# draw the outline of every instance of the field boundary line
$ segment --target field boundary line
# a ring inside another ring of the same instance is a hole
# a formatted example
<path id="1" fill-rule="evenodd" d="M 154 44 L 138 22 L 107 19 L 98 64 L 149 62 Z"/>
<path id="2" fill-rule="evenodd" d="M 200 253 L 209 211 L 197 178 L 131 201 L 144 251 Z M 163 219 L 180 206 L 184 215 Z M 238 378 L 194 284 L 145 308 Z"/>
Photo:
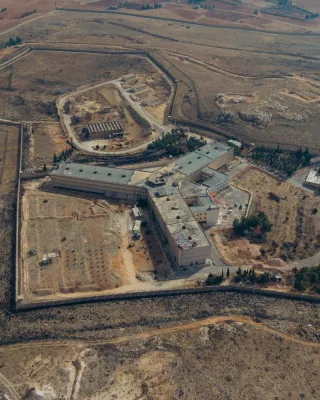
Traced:
<path id="1" fill-rule="evenodd" d="M 303 33 L 291 32 L 274 31 L 264 30 L 246 27 L 227 26 L 211 24 L 200 23 L 188 20 L 177 19 L 165 17 L 161 17 L 131 13 L 126 13 L 119 11 L 100 10 L 86 9 L 67 8 L 57 7 L 56 11 L 75 12 L 89 13 L 108 14 L 116 14 L 135 17 L 140 18 L 151 19 L 165 21 L 181 23 L 185 23 L 193 25 L 215 28 L 220 29 L 226 29 L 246 31 L 266 33 L 278 35 L 295 36 L 320 36 L 320 33 L 310 32 Z"/>

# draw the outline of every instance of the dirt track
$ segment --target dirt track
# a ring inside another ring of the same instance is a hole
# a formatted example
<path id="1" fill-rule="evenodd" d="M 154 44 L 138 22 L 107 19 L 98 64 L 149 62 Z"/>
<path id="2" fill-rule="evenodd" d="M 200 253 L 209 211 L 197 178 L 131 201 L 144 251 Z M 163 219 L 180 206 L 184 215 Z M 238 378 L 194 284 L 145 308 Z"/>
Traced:
<path id="1" fill-rule="evenodd" d="M 212 317 L 192 322 L 165 328 L 161 328 L 133 335 L 123 336 L 118 338 L 106 340 L 106 339 L 78 341 L 73 340 L 69 341 L 37 341 L 28 343 L 28 348 L 32 347 L 37 348 L 50 347 L 79 346 L 80 348 L 84 346 L 90 346 L 113 345 L 138 340 L 147 339 L 156 336 L 184 331 L 194 330 L 205 326 L 230 322 L 236 322 L 243 323 L 262 330 L 265 332 L 276 335 L 284 339 L 303 346 L 315 348 L 320 348 L 320 343 L 311 342 L 299 339 L 295 337 L 268 327 L 245 316 L 220 316 Z M 10 349 L 25 348 L 26 344 L 24 342 L 11 345 L 1 346 L 0 349 Z"/>

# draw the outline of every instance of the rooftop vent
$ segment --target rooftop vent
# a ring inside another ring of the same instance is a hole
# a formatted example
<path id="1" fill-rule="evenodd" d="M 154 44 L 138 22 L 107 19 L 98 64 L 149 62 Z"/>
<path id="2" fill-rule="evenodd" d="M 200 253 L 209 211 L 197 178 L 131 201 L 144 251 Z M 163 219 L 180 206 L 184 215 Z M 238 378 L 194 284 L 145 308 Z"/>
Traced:
<path id="1" fill-rule="evenodd" d="M 176 219 L 180 219 L 180 216 L 177 216 Z"/>
<path id="2" fill-rule="evenodd" d="M 79 172 L 83 172 L 83 169 L 79 169 Z"/>
<path id="3" fill-rule="evenodd" d="M 188 164 L 191 164 L 192 162 L 193 161 L 189 161 Z"/>
<path id="4" fill-rule="evenodd" d="M 95 174 L 97 174 L 97 171 L 92 172 Z"/>
<path id="5" fill-rule="evenodd" d="M 200 159 L 202 157 L 198 156 L 197 159 Z"/>
<path id="6" fill-rule="evenodd" d="M 69 167 L 66 167 L 66 170 L 69 170 Z"/>
<path id="7" fill-rule="evenodd" d="M 211 151 L 207 151 L 206 154 L 209 154 L 210 152 Z"/>
<path id="8" fill-rule="evenodd" d="M 187 228 L 184 224 L 182 227 L 182 229 L 186 229 Z"/>
<path id="9" fill-rule="evenodd" d="M 166 200 L 166 201 L 170 201 L 170 200 L 169 196 Z"/>
<path id="10" fill-rule="evenodd" d="M 106 174 L 109 176 L 111 176 L 111 173 Z"/>
<path id="11" fill-rule="evenodd" d="M 192 236 L 188 236 L 188 240 L 192 240 Z"/>
<path id="12" fill-rule="evenodd" d="M 127 176 L 125 175 L 121 175 L 122 178 L 125 178 Z"/>

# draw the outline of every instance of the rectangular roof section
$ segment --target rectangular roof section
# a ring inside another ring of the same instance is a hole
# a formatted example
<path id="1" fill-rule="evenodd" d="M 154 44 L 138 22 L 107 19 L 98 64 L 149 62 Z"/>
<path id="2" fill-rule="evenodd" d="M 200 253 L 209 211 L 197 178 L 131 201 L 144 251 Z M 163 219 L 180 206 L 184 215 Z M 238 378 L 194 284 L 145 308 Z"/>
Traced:
<path id="1" fill-rule="evenodd" d="M 210 168 L 206 168 L 202 170 L 204 171 L 203 172 L 209 175 L 210 173 L 211 177 L 210 178 L 204 181 L 203 180 L 203 185 L 207 186 L 208 187 L 215 187 L 220 184 L 229 180 L 228 176 L 212 169 Z"/>
<path id="2" fill-rule="evenodd" d="M 195 151 L 195 153 L 205 156 L 213 160 L 220 156 L 222 154 L 227 152 L 231 147 L 223 143 L 222 143 L 215 141 L 210 142 L 212 143 L 207 144 L 204 146 Z"/>
<path id="3" fill-rule="evenodd" d="M 182 157 L 176 161 L 176 171 L 177 171 L 187 176 L 203 168 L 209 164 L 212 160 L 209 158 L 198 153 L 194 152 L 192 152 Z"/>
<path id="4" fill-rule="evenodd" d="M 75 163 L 60 163 L 58 169 L 52 171 L 51 175 L 69 176 L 75 178 L 90 180 L 100 182 L 114 182 L 126 184 L 131 184 L 129 183 L 135 172 L 134 170 L 127 170 L 115 168 L 90 165 Z"/>
<path id="5" fill-rule="evenodd" d="M 195 247 L 209 246 L 209 243 L 207 239 L 196 221 L 189 221 L 191 222 L 173 224 L 168 226 L 168 228 L 178 247 L 182 249 L 189 249 Z"/>
<path id="6" fill-rule="evenodd" d="M 154 197 L 153 200 L 161 215 L 166 225 L 175 224 L 182 222 L 192 221 L 194 218 L 183 198 L 180 194 L 172 194 L 174 195 L 158 197 Z"/>

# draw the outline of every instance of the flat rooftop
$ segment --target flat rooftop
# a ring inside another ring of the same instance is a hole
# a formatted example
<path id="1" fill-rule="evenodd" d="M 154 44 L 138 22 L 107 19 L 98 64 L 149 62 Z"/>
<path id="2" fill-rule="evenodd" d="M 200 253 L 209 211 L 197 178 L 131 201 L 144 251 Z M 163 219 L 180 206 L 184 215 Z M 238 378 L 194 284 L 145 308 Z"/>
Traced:
<path id="1" fill-rule="evenodd" d="M 182 223 L 194 220 L 194 218 L 185 201 L 181 195 L 178 193 L 172 195 L 160 197 L 153 197 L 153 200 L 156 206 L 166 225 L 175 224 L 182 222 Z"/>
<path id="2" fill-rule="evenodd" d="M 315 185 L 319 185 L 320 187 L 320 176 L 317 171 L 311 170 L 313 171 L 310 171 L 306 178 L 306 183 L 312 184 Z"/>
<path id="3" fill-rule="evenodd" d="M 211 246 L 210 245 L 207 239 L 196 221 L 192 221 L 184 223 L 178 223 L 167 226 L 178 247 L 188 249 L 195 247 Z"/>
<path id="4" fill-rule="evenodd" d="M 204 171 L 203 172 L 207 174 L 211 174 L 211 177 L 203 182 L 203 186 L 204 185 L 208 187 L 214 187 L 224 182 L 228 181 L 229 177 L 226 175 L 214 170 L 210 168 L 206 168 L 202 170 Z"/>
<path id="5" fill-rule="evenodd" d="M 176 164 L 175 170 L 187 176 L 203 168 L 209 164 L 212 160 L 209 158 L 205 156 L 195 152 L 192 152 L 182 157 L 176 161 L 175 166 Z"/>
<path id="6" fill-rule="evenodd" d="M 225 144 L 215 141 L 211 141 L 213 142 L 209 143 L 195 151 L 195 153 L 205 156 L 213 160 L 214 160 L 220 156 L 224 153 L 226 153 L 231 147 Z"/>
<path id="7" fill-rule="evenodd" d="M 190 207 L 191 212 L 204 212 L 209 211 L 213 209 L 218 209 L 219 207 L 216 203 L 215 204 L 209 195 L 202 195 L 198 197 L 197 202 L 196 204 L 188 206 Z"/>
<path id="8" fill-rule="evenodd" d="M 183 181 L 180 186 L 180 192 L 183 198 L 193 197 L 196 196 L 207 195 L 207 187 L 188 181 Z"/>
<path id="9" fill-rule="evenodd" d="M 95 181 L 100 182 L 110 182 L 128 184 L 136 172 L 133 170 L 126 170 L 117 168 L 105 167 L 84 164 L 74 163 L 60 163 L 58 169 L 52 171 L 51 175 L 55 175 L 76 178 Z"/>

